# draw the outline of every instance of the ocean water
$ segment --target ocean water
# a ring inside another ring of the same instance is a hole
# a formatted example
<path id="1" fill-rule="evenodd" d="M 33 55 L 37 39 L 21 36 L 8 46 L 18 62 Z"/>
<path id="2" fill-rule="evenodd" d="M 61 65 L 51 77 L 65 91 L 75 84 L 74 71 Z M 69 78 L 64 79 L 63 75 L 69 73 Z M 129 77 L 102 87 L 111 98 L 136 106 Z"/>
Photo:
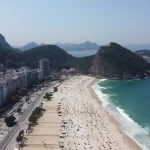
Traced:
<path id="1" fill-rule="evenodd" d="M 88 56 L 96 54 L 98 50 L 66 50 L 66 52 L 76 57 L 81 57 Z"/>
<path id="2" fill-rule="evenodd" d="M 92 88 L 93 88 L 95 92 L 102 102 L 103 107 L 116 119 L 121 125 L 122 130 L 142 147 L 143 150 L 150 150 L 150 79 L 146 78 L 148 79 L 138 80 L 122 80 L 124 81 L 116 80 L 110 80 L 102 79 L 98 82 L 93 85 Z"/>

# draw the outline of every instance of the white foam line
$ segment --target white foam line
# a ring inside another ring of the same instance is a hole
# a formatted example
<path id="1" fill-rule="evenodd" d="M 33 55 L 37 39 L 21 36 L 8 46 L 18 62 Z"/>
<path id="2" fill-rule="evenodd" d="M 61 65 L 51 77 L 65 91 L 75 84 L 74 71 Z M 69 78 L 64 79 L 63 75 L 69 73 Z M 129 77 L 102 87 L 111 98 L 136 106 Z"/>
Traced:
<path id="1" fill-rule="evenodd" d="M 108 80 L 109 79 L 101 79 L 100 82 Z"/>
<path id="2" fill-rule="evenodd" d="M 150 150 L 150 149 L 149 149 L 143 144 L 147 144 L 145 140 L 145 143 L 141 141 L 141 138 L 139 139 L 138 140 L 136 136 L 140 134 L 145 136 L 146 138 L 146 134 L 148 137 L 149 131 L 148 132 L 147 128 L 143 128 L 135 122 L 134 121 L 134 120 L 130 118 L 128 114 L 126 114 L 124 110 L 119 107 L 116 107 L 111 101 L 109 95 L 105 94 L 100 90 L 104 88 L 107 89 L 104 87 L 102 87 L 97 84 L 100 83 L 99 81 L 98 83 L 96 83 L 92 86 L 91 86 L 94 91 L 102 103 L 103 106 L 106 110 L 107 111 L 114 117 L 116 118 L 114 119 L 117 119 L 122 126 L 123 132 L 132 139 L 144 150 Z M 107 106 L 111 106 L 109 105 L 113 106 L 114 110 L 111 109 Z M 100 80 L 105 81 L 107 80 L 103 79 L 99 80 L 102 81 Z M 126 122 L 126 124 L 123 123 Z"/>

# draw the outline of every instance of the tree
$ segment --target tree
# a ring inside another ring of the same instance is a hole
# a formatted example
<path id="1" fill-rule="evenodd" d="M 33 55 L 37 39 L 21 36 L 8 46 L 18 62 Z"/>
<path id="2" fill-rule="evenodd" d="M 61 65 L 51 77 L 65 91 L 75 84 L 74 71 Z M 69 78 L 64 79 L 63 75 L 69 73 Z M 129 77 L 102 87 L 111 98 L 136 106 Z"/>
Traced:
<path id="1" fill-rule="evenodd" d="M 15 60 L 8 59 L 7 61 L 6 59 L 6 64 L 7 68 L 15 68 L 13 67 L 17 68 L 19 67 L 19 66 L 18 62 L 13 61 Z"/>
<path id="2" fill-rule="evenodd" d="M 43 105 L 43 102 L 41 102 L 40 107 L 44 106 Z"/>
<path id="3" fill-rule="evenodd" d="M 58 90 L 58 88 L 56 87 L 54 87 L 54 92 L 57 92 Z"/>
<path id="4" fill-rule="evenodd" d="M 30 96 L 26 97 L 25 101 L 26 99 L 26 102 L 29 102 L 30 98 L 28 97 Z"/>
<path id="5" fill-rule="evenodd" d="M 15 123 L 16 118 L 12 115 L 9 116 L 5 118 L 5 122 L 8 127 L 12 127 Z"/>
<path id="6" fill-rule="evenodd" d="M 54 95 L 50 93 L 46 93 L 44 97 L 43 96 L 44 99 L 51 100 L 51 96 Z"/>
<path id="7" fill-rule="evenodd" d="M 53 77 L 56 79 L 60 79 L 62 74 L 60 71 L 55 71 L 53 72 L 52 73 Z"/>
<path id="8" fill-rule="evenodd" d="M 5 108 L 1 108 L 0 110 L 0 114 L 4 113 L 5 112 Z"/>
<path id="9" fill-rule="evenodd" d="M 16 140 L 19 144 L 20 140 L 20 138 L 21 137 L 17 136 Z"/>
<path id="10" fill-rule="evenodd" d="M 17 142 L 21 142 L 23 139 L 24 134 L 24 130 L 21 130 L 19 133 L 19 134 L 16 139 Z"/>
<path id="11" fill-rule="evenodd" d="M 42 112 L 46 109 L 44 109 L 41 107 L 36 107 L 34 111 L 32 112 L 30 117 L 29 118 L 30 125 L 34 125 L 38 122 L 37 121 L 42 114 Z"/>
<path id="12" fill-rule="evenodd" d="M 24 136 L 24 130 L 21 130 L 19 133 L 20 136 Z"/>
<path id="13" fill-rule="evenodd" d="M 25 88 L 21 88 L 17 91 L 18 95 L 24 96 L 28 91 L 29 90 Z"/>

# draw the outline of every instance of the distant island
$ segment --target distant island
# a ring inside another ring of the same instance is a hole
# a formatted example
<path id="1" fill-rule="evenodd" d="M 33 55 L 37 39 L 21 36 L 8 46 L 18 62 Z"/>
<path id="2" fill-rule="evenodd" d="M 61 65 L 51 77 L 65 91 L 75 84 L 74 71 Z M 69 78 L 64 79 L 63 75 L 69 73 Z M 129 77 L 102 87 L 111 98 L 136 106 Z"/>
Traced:
<path id="1" fill-rule="evenodd" d="M 123 46 L 132 51 L 134 51 L 146 49 L 150 50 L 150 44 L 127 44 Z"/>
<path id="2" fill-rule="evenodd" d="M 86 41 L 86 42 L 78 44 L 74 43 L 66 43 L 62 44 L 60 43 L 56 43 L 57 46 L 65 50 L 98 50 L 100 46 L 98 44 L 90 42 L 91 41 Z"/>
<path id="3" fill-rule="evenodd" d="M 150 62 L 150 50 L 143 49 L 145 50 L 139 50 L 135 52 L 138 56 L 143 57 L 146 61 Z"/>
<path id="4" fill-rule="evenodd" d="M 78 50 L 76 51 L 81 50 L 98 50 L 98 49 L 100 46 L 98 44 L 87 41 L 86 42 L 78 44 L 72 43 L 64 43 L 66 44 L 58 43 L 54 44 L 61 48 L 67 51 L 70 50 Z M 41 46 L 45 45 L 47 45 L 43 43 L 39 44 L 38 44 L 34 42 L 30 42 L 23 46 L 14 46 L 14 48 L 18 48 L 23 51 L 27 50 Z"/>
<path id="5" fill-rule="evenodd" d="M 144 50 L 139 50 L 135 52 L 136 54 L 142 57 L 147 56 L 145 57 L 150 57 L 150 50 L 142 49 Z"/>
<path id="6" fill-rule="evenodd" d="M 37 47 L 45 45 L 44 43 L 38 44 L 34 42 L 30 42 L 30 43 L 25 44 L 27 45 L 21 46 L 14 46 L 14 48 L 17 48 L 23 51 L 31 49 Z"/>

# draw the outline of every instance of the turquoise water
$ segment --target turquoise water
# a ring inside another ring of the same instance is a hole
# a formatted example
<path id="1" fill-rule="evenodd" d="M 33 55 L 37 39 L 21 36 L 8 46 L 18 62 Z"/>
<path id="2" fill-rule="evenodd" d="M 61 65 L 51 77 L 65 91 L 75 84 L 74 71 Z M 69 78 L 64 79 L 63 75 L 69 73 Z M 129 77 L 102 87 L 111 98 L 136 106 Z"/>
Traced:
<path id="1" fill-rule="evenodd" d="M 114 80 L 105 80 L 103 79 L 93 86 L 93 88 L 98 96 L 101 100 L 104 107 L 109 111 L 111 115 L 113 115 L 120 124 L 122 124 L 122 130 L 128 135 L 132 138 L 145 150 L 150 150 L 150 79 L 136 80 L 128 80 L 124 81 Z"/>

